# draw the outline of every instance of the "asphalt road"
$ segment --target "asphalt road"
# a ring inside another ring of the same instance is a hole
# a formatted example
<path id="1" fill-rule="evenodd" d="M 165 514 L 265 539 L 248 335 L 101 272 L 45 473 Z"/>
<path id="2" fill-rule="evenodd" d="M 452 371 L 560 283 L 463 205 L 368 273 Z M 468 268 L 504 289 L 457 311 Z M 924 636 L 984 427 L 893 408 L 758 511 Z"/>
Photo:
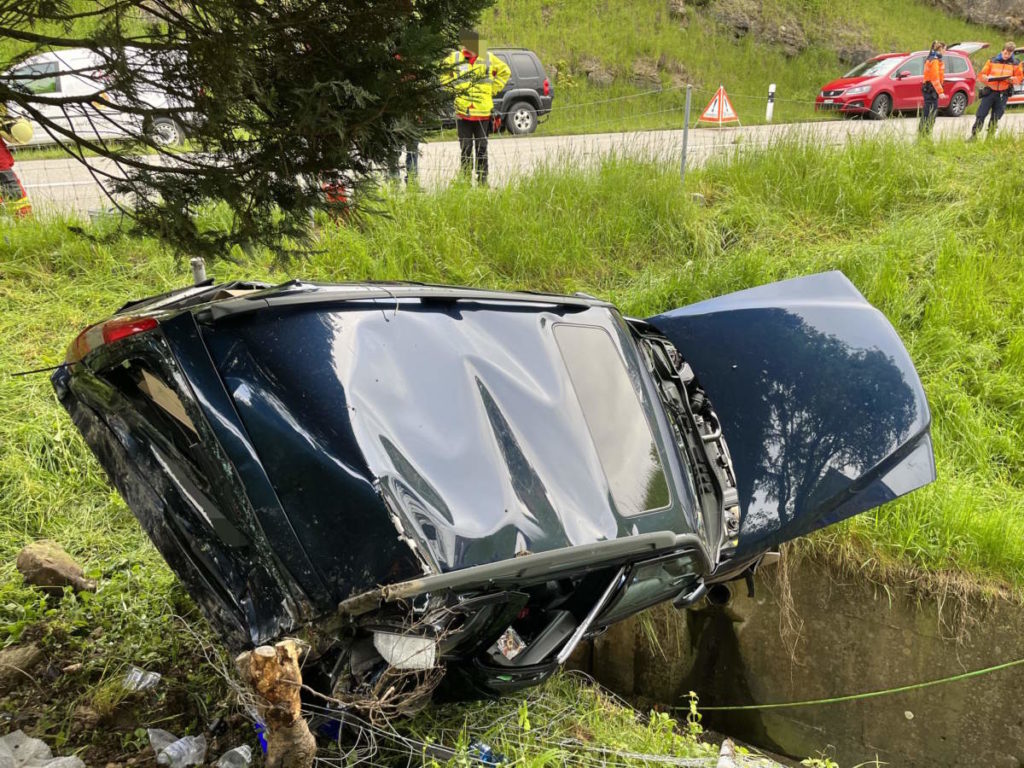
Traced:
<path id="1" fill-rule="evenodd" d="M 566 164 L 572 167 L 585 167 L 613 154 L 679 164 L 683 130 L 673 130 L 560 136 L 496 137 L 489 142 L 491 185 L 504 184 L 540 168 Z M 688 167 L 701 164 L 709 157 L 772 145 L 783 139 L 797 137 L 828 144 L 838 144 L 871 136 L 886 136 L 906 142 L 916 137 L 917 120 L 911 116 L 884 121 L 854 120 L 743 127 L 691 129 L 689 133 Z M 93 158 L 90 169 L 72 158 L 18 162 L 16 167 L 38 212 L 86 212 L 110 206 L 99 184 L 103 174 L 116 174 L 118 169 L 109 161 Z M 421 144 L 420 182 L 429 189 L 446 184 L 455 177 L 460 161 L 457 141 Z M 938 118 L 935 128 L 935 138 L 968 137 L 973 117 Z M 998 130 L 1024 134 L 1024 112 L 1010 112 L 1003 119 Z"/>

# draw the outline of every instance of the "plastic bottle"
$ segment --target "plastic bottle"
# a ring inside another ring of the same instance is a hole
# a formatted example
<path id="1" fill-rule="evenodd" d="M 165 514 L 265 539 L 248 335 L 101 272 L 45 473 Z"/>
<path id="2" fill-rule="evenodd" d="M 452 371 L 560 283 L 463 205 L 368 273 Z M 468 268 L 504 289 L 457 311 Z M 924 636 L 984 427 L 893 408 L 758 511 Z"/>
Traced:
<path id="1" fill-rule="evenodd" d="M 168 768 L 184 768 L 191 765 L 200 765 L 204 760 L 207 747 L 205 737 L 201 736 L 187 736 L 179 739 L 162 750 L 157 756 L 157 763 Z"/>
<path id="2" fill-rule="evenodd" d="M 243 745 L 225 752 L 218 760 L 216 764 L 216 768 L 245 768 L 250 765 L 252 758 L 252 749 L 247 745 Z"/>

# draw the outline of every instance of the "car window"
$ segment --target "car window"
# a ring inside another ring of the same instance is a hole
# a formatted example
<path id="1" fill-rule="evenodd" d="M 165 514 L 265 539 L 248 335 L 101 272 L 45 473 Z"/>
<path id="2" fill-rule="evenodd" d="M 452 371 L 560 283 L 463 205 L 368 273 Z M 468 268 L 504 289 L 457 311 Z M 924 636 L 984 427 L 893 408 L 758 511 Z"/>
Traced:
<path id="1" fill-rule="evenodd" d="M 923 76 L 923 72 L 925 57 L 915 57 L 898 66 L 894 74 L 907 73 L 912 77 Z"/>
<path id="2" fill-rule="evenodd" d="M 518 72 L 521 77 L 540 77 L 535 60 L 529 54 L 523 53 L 516 53 L 512 55 L 513 64 L 513 68 Z"/>
<path id="3" fill-rule="evenodd" d="M 621 515 L 630 516 L 667 507 L 670 502 L 667 482 L 650 426 L 623 360 L 607 332 L 600 328 L 560 324 L 553 329 L 555 337 L 592 438 L 616 508 Z"/>
<path id="4" fill-rule="evenodd" d="M 58 67 L 57 62 L 46 62 L 23 66 L 12 71 L 11 78 L 14 82 L 15 86 L 19 86 L 35 94 L 44 94 L 55 93 L 59 90 L 57 77 Z"/>
<path id="5" fill-rule="evenodd" d="M 901 59 L 895 57 L 878 60 L 868 60 L 858 65 L 844 75 L 844 77 L 869 77 L 882 75 L 886 74 L 892 70 Z"/>
<path id="6" fill-rule="evenodd" d="M 951 56 L 947 58 L 945 70 L 947 74 L 962 74 L 968 72 L 968 65 L 967 60 L 959 56 Z"/>

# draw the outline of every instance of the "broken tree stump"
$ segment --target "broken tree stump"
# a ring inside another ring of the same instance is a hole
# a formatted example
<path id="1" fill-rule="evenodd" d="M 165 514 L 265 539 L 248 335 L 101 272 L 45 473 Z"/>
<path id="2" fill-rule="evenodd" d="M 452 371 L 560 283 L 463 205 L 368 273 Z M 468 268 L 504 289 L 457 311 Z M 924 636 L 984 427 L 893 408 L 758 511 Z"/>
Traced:
<path id="1" fill-rule="evenodd" d="M 299 647 L 295 640 L 285 639 L 272 646 L 261 646 L 241 654 L 234 661 L 243 681 L 255 694 L 257 711 L 266 728 L 267 757 L 266 768 L 311 768 L 316 754 L 316 742 L 301 714 L 301 673 L 299 665 Z"/>

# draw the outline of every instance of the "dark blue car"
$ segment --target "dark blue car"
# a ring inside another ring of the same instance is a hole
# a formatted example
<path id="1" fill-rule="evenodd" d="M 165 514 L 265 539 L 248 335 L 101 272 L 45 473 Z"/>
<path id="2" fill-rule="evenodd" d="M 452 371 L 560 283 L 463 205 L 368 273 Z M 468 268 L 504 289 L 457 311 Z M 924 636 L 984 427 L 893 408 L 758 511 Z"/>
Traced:
<path id="1" fill-rule="evenodd" d="M 148 534 L 231 647 L 250 647 L 302 629 L 316 639 L 306 667 L 309 682 L 335 698 L 355 703 L 398 690 L 454 697 L 492 695 L 539 682 L 551 674 L 583 638 L 663 600 L 683 608 L 702 598 L 709 587 L 749 575 L 780 543 L 897 498 L 935 479 L 928 407 L 918 376 L 896 332 L 841 273 L 833 272 L 777 283 L 638 320 L 595 298 L 407 284 L 206 284 L 133 303 L 79 335 L 52 381 L 60 399 Z"/>

